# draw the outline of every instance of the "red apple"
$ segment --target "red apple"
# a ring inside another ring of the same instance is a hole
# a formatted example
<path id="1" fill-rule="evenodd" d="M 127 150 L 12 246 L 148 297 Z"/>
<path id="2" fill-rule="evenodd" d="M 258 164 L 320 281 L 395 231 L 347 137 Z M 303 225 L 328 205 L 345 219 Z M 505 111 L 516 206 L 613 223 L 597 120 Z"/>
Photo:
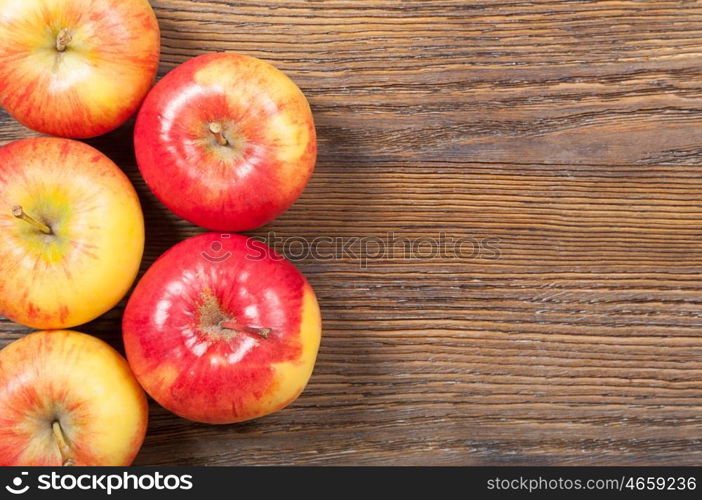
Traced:
<path id="1" fill-rule="evenodd" d="M 308 103 L 301 91 L 288 77 L 271 65 L 256 58 L 230 53 L 220 53 L 195 57 L 167 74 L 148 95 L 138 115 L 134 136 L 136 154 L 140 170 L 148 186 L 163 203 L 176 214 L 200 226 L 219 231 L 244 231 L 266 224 L 282 213 L 299 197 L 312 174 L 316 157 L 316 137 L 313 119 Z"/>
<path id="2" fill-rule="evenodd" d="M 302 274 L 291 264 L 258 241 L 238 235 L 203 234 L 179 243 L 155 262 L 138 284 L 128 303 L 123 320 L 123 335 L 128 360 L 138 380 L 149 394 L 164 407 L 182 417 L 204 423 L 232 423 L 259 417 L 281 409 L 296 399 L 303 390 L 313 370 L 321 334 L 320 312 L 314 292 Z"/>
<path id="3" fill-rule="evenodd" d="M 43 331 L 30 334 L 12 343 L 0 351 L 0 466 L 55 466 L 66 465 L 89 466 L 120 466 L 129 465 L 141 447 L 147 426 L 148 412 L 147 401 L 124 358 L 104 342 L 88 335 L 73 331 Z"/>
<path id="4" fill-rule="evenodd" d="M 0 0 L 0 103 L 15 118 L 29 128 L 51 135 L 80 138 L 92 137 L 111 131 L 123 123 L 134 113 L 153 83 L 159 60 L 160 36 L 157 20 L 147 0 Z"/>

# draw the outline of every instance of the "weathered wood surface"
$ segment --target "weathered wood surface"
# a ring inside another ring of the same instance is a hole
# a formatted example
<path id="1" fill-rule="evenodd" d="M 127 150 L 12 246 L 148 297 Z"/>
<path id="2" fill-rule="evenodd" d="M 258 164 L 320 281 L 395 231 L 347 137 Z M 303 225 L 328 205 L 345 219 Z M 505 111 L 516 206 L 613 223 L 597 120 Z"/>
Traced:
<path id="1" fill-rule="evenodd" d="M 317 120 L 320 148 L 317 171 L 301 200 L 278 221 L 250 234 L 306 237 L 406 237 L 466 237 L 497 249 L 452 259 L 447 254 L 405 259 L 399 242 L 393 253 L 361 263 L 363 256 L 341 255 L 332 260 L 307 257 L 297 262 L 318 292 L 326 324 L 318 364 L 306 393 L 288 410 L 248 424 L 207 427 L 182 420 L 153 405 L 149 433 L 136 464 L 702 464 L 702 5 L 695 1 L 277 1 L 153 0 L 163 34 L 162 74 L 187 58 L 209 51 L 236 50 L 271 61 L 292 76 L 309 96 Z M 130 175 L 142 196 L 148 227 L 145 267 L 172 244 L 200 230 L 168 214 L 146 190 L 135 166 L 129 126 L 91 142 L 109 155 Z M 119 346 L 120 307 L 82 329 Z M 31 135 L 3 113 L 0 117 L 0 142 Z M 3 321 L 2 345 L 24 334 L 25 328 Z M 366 256 L 376 255 L 377 243 L 369 243 Z M 323 240 L 318 247 L 328 255 L 331 242 Z"/>

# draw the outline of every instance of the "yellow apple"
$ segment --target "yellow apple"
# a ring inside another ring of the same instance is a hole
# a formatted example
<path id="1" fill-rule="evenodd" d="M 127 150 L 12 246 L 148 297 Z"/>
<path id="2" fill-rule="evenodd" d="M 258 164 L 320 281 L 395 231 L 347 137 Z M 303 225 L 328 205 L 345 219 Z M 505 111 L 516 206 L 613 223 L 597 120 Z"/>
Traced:
<path id="1" fill-rule="evenodd" d="M 146 398 L 125 360 L 112 348 L 101 340 L 79 332 L 61 330 L 35 332 L 15 341 L 0 351 L 0 465 L 5 466 L 124 466 L 130 464 L 141 447 L 147 426 L 148 411 Z"/>
<path id="2" fill-rule="evenodd" d="M 144 221 L 136 192 L 123 172 L 103 154 L 88 145 L 73 140 L 43 137 L 17 141 L 0 148 L 0 278 L 0 313 L 17 322 L 39 329 L 67 328 L 90 321 L 115 306 L 127 292 L 136 277 L 144 248 Z"/>

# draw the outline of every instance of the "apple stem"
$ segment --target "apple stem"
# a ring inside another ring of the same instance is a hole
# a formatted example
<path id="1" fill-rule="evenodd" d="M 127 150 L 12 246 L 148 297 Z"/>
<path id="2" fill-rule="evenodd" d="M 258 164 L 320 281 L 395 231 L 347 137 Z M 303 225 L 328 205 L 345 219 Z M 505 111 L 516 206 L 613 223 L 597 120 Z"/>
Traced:
<path id="1" fill-rule="evenodd" d="M 52 424 L 52 428 L 62 460 L 62 465 L 65 466 L 73 465 L 73 459 L 71 458 L 71 454 L 70 449 L 66 441 L 59 422 L 55 420 Z"/>
<path id="2" fill-rule="evenodd" d="M 38 229 L 42 232 L 48 235 L 52 234 L 52 231 L 50 227 L 40 222 L 28 215 L 24 212 L 22 206 L 14 206 L 12 209 L 13 216 L 26 222 L 32 225 Z"/>
<path id="3" fill-rule="evenodd" d="M 223 321 L 219 324 L 221 328 L 230 329 L 260 336 L 265 339 L 267 339 L 271 332 L 270 328 L 248 326 L 240 325 L 239 323 L 232 321 Z"/>
<path id="4" fill-rule="evenodd" d="M 58 32 L 56 39 L 55 47 L 58 52 L 64 52 L 72 40 L 72 36 L 68 29 L 64 28 Z"/>
<path id="5" fill-rule="evenodd" d="M 224 137 L 223 133 L 223 129 L 221 124 L 217 122 L 209 123 L 209 130 L 214 136 L 217 143 L 222 146 L 227 146 L 229 141 Z"/>

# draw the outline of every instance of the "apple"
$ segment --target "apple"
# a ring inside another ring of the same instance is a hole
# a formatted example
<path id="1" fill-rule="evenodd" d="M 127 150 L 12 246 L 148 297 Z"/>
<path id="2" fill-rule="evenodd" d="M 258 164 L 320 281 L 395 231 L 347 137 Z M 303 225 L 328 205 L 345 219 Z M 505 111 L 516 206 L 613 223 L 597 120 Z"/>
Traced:
<path id="1" fill-rule="evenodd" d="M 0 103 L 13 117 L 26 126 L 43 133 L 64 137 L 87 138 L 107 133 L 123 123 L 135 112 L 154 81 L 159 61 L 160 35 L 157 20 L 147 0 L 0 0 Z"/>
<path id="2" fill-rule="evenodd" d="M 239 235 L 210 233 L 196 236 L 177 244 L 157 260 L 138 283 L 127 305 L 123 320 L 123 335 L 128 361 L 141 385 L 158 403 L 179 416 L 199 422 L 219 424 L 238 422 L 263 416 L 281 409 L 295 400 L 304 389 L 313 370 L 321 335 L 320 310 L 313 290 L 302 274 L 290 263 L 259 241 Z"/>
<path id="3" fill-rule="evenodd" d="M 0 148 L 0 296 L 0 313 L 14 321 L 38 329 L 67 328 L 90 321 L 115 306 L 131 287 L 139 268 L 144 246 L 144 224 L 140 204 L 134 189 L 125 175 L 112 161 L 91 146 L 73 140 L 43 137 L 17 141 Z"/>
<path id="4" fill-rule="evenodd" d="M 138 114 L 134 135 L 135 151 L 140 170 L 149 188 L 175 214 L 205 228 L 218 231 L 245 231 L 266 224 L 285 211 L 299 197 L 313 172 L 316 156 L 316 134 L 312 115 L 307 100 L 300 90 L 287 76 L 270 64 L 256 58 L 230 53 L 216 53 L 193 58 L 170 72 L 150 92 Z"/>
<path id="5" fill-rule="evenodd" d="M 124 466 L 130 464 L 141 447 L 147 426 L 148 410 L 146 398 L 125 360 L 111 347 L 97 338 L 74 331 L 57 330 L 32 333 L 6 346 L 0 353 L 0 466 Z"/>

